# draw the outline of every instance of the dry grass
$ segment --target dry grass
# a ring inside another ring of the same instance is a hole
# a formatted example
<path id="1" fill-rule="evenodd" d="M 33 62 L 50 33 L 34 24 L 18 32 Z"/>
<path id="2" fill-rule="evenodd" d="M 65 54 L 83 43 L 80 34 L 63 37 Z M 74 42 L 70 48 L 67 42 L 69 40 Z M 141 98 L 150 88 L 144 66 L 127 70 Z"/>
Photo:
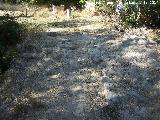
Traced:
<path id="1" fill-rule="evenodd" d="M 92 18 L 96 13 L 93 11 L 84 10 L 80 11 L 79 10 L 73 11 L 71 17 L 69 18 L 67 18 L 62 8 L 57 10 L 57 14 L 58 15 L 54 16 L 53 15 L 51 8 L 47 8 L 46 6 L 40 7 L 33 7 L 31 6 L 29 11 L 28 12 L 28 17 L 24 16 L 25 13 L 18 11 L 0 11 L 0 15 L 8 14 L 8 15 L 16 17 L 18 22 L 21 23 L 25 24 L 30 32 L 43 31 L 47 31 L 48 27 L 48 23 L 61 22 L 67 20 L 76 20 L 80 21 L 84 19 L 82 18 L 90 18 L 88 19 L 89 21 L 91 16 Z M 83 27 L 68 28 L 64 30 L 67 31 L 71 31 L 69 32 L 76 31 L 82 31 L 86 29 L 87 28 L 91 28 L 91 26 L 81 26 Z M 102 28 L 107 25 L 105 23 L 104 25 L 100 24 L 102 25 L 98 24 L 93 24 L 92 27 L 92 29 L 97 29 L 97 27 Z"/>

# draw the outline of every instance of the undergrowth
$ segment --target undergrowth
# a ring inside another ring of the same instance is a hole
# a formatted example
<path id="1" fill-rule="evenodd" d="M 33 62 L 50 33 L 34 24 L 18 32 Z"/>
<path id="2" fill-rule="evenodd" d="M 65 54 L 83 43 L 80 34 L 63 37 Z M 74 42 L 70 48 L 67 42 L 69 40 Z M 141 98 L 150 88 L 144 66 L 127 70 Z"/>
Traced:
<path id="1" fill-rule="evenodd" d="M 0 16 L 0 73 L 4 74 L 3 73 L 9 68 L 9 65 L 11 61 L 14 57 L 16 52 L 16 45 L 22 41 L 24 36 L 25 29 L 23 25 L 17 22 L 14 18 L 7 15 L 3 16 Z"/>

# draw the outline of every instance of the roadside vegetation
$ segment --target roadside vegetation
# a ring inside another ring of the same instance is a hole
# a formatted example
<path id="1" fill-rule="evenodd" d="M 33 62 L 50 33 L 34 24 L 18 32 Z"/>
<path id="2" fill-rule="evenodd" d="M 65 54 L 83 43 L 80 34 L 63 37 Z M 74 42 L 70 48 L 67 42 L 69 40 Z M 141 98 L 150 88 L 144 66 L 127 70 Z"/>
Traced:
<path id="1" fill-rule="evenodd" d="M 16 53 L 16 45 L 21 42 L 24 36 L 24 33 L 25 29 L 22 24 L 18 23 L 14 18 L 7 15 L 5 16 L 1 16 L 0 19 L 0 40 L 1 38 L 0 43 L 0 73 L 4 73 L 9 67 L 11 60 L 15 57 Z"/>
<path id="2" fill-rule="evenodd" d="M 140 27 L 146 25 L 144 26 L 155 28 L 160 27 L 160 9 L 160 1 L 156 0 L 153 1 L 149 0 L 122 0 L 124 6 L 124 10 L 122 16 L 124 22 L 129 26 L 136 27 Z M 97 10 L 101 11 L 102 13 L 110 16 L 114 14 L 115 14 L 115 9 L 117 2 L 116 0 L 96 0 L 97 8 Z M 113 2 L 113 4 L 108 4 L 108 2 Z"/>

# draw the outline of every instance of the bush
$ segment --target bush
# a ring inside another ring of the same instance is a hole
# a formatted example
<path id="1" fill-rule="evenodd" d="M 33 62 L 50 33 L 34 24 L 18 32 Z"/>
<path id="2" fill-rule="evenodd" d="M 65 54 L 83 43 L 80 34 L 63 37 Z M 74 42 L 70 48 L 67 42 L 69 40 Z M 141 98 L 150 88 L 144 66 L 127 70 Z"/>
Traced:
<path id="1" fill-rule="evenodd" d="M 125 16 L 121 16 L 123 22 L 127 24 L 126 25 L 134 27 L 144 26 L 144 25 L 148 27 L 156 27 L 160 28 L 160 1 L 158 0 L 150 1 L 152 0 L 122 0 L 123 2 L 125 11 L 123 15 Z M 116 0 L 95 0 L 97 1 L 96 3 L 98 10 L 106 15 L 114 14 L 116 6 Z M 112 2 L 115 4 L 111 5 L 107 5 L 107 2 Z M 128 3 L 133 3 L 131 2 L 135 2 L 135 4 L 130 4 Z M 152 3 L 156 2 L 155 3 L 155 4 Z"/>
<path id="2" fill-rule="evenodd" d="M 115 0 L 109 0 L 111 1 L 107 0 L 96 0 L 95 2 L 96 6 L 96 10 L 103 15 L 105 15 L 109 16 L 113 14 L 114 14 L 115 10 L 116 4 Z M 115 4 L 107 4 L 107 2 L 112 2 Z"/>
<path id="3" fill-rule="evenodd" d="M 77 9 L 80 9 L 84 8 L 84 4 L 85 5 L 87 0 L 4 0 L 5 3 L 20 4 L 33 4 L 42 5 L 46 5 L 53 4 L 57 6 L 64 5 L 67 7 L 75 6 Z"/>
<path id="4" fill-rule="evenodd" d="M 10 61 L 11 61 L 15 54 L 15 48 L 16 44 L 20 42 L 22 40 L 23 30 L 24 30 L 22 26 L 22 25 L 15 21 L 13 17 L 5 16 L 0 16 L 0 73 L 4 73 L 6 71 L 9 66 Z"/>
<path id="5" fill-rule="evenodd" d="M 160 4 L 159 0 L 156 4 L 151 4 L 149 0 L 145 0 L 145 4 L 144 5 L 144 1 L 139 1 L 137 2 L 136 0 L 136 4 L 127 4 L 129 3 L 125 2 L 125 18 L 124 20 L 128 25 L 136 27 L 134 26 L 142 26 L 144 25 L 148 27 L 160 27 Z M 132 0 L 128 0 L 130 1 Z"/>

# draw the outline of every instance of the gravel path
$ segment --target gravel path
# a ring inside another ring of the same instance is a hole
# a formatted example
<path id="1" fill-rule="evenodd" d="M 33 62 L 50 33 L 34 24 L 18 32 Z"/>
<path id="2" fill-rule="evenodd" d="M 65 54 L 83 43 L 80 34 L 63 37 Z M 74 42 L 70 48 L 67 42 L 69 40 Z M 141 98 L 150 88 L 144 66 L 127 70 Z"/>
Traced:
<path id="1" fill-rule="evenodd" d="M 91 18 L 85 18 L 76 21 L 70 20 L 60 23 L 55 27 L 51 26 L 47 32 L 41 33 L 36 33 L 29 37 L 27 41 L 23 44 L 18 46 L 19 54 L 17 58 L 13 61 L 11 69 L 7 72 L 6 76 L 8 78 L 0 90 L 1 94 L 1 115 L 0 113 L 1 120 L 5 119 L 10 120 L 152 120 L 159 120 L 160 99 L 159 95 L 160 65 L 159 56 L 155 49 L 155 43 L 147 39 L 147 31 L 143 29 L 137 29 L 123 33 L 118 32 L 112 28 L 103 28 L 103 26 L 96 27 L 95 24 L 100 24 L 101 20 L 98 16 Z"/>

